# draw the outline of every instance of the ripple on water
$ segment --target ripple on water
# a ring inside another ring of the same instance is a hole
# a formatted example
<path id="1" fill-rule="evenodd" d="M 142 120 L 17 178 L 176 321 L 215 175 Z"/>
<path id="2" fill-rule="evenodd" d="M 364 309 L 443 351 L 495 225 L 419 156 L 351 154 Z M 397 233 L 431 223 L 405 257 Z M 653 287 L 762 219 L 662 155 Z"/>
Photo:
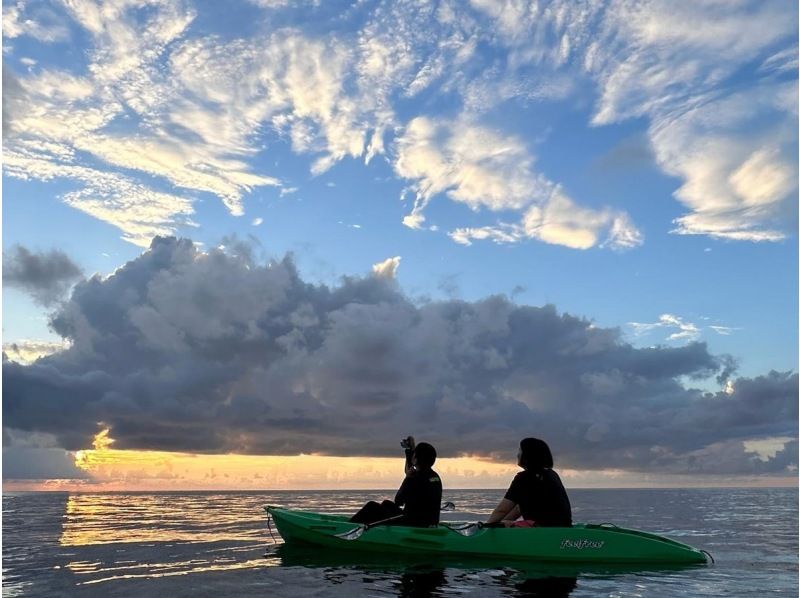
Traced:
<path id="1" fill-rule="evenodd" d="M 396 596 L 419 592 L 443 596 L 573 595 L 578 596 L 762 595 L 766 593 L 795 593 L 797 585 L 797 490 L 618 490 L 571 490 L 576 520 L 608 522 L 668 535 L 713 552 L 718 565 L 676 572 L 648 571 L 611 574 L 584 572 L 571 577 L 505 567 L 466 567 L 450 564 L 437 568 L 402 563 L 324 562 L 318 557 L 297 559 L 279 551 L 281 540 L 268 534 L 262 505 L 267 504 L 329 512 L 353 512 L 365 501 L 391 492 L 342 492 L 106 494 L 11 494 L 3 496 L 3 596 L 46 596 L 73 595 L 77 591 L 105 596 L 258 594 L 274 596 Z M 447 519 L 475 519 L 487 515 L 502 495 L 501 491 L 448 491 L 445 496 L 459 507 Z"/>

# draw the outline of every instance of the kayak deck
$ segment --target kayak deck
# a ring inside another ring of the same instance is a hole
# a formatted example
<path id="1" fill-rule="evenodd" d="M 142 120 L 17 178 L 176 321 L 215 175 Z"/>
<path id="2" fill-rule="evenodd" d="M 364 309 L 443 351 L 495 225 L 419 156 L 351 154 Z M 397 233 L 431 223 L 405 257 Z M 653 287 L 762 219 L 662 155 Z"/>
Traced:
<path id="1" fill-rule="evenodd" d="M 438 527 L 422 528 L 383 525 L 370 528 L 355 540 L 346 540 L 336 536 L 359 526 L 349 521 L 347 515 L 335 515 L 285 509 L 267 505 L 266 510 L 273 519 L 280 534 L 286 542 L 303 542 L 340 550 L 354 550 L 395 554 L 429 554 L 492 557 L 550 562 L 579 563 L 602 563 L 695 564 L 708 562 L 704 553 L 688 545 L 650 533 L 602 524 L 576 524 L 569 528 L 482 528 L 472 535 L 466 537 L 442 523 Z"/>

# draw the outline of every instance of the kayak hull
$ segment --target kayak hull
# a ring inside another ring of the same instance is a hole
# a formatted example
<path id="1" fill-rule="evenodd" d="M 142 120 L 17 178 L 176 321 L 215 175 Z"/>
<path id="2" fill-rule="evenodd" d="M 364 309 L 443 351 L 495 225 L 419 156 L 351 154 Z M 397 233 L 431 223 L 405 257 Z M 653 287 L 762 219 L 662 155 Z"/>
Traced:
<path id="1" fill-rule="evenodd" d="M 570 528 L 484 528 L 469 536 L 464 536 L 443 524 L 429 528 L 415 528 L 400 526 L 377 526 L 366 531 L 358 539 L 348 540 L 336 536 L 354 529 L 358 525 L 350 522 L 347 516 L 290 510 L 267 505 L 266 509 L 285 542 L 312 544 L 338 551 L 342 550 L 389 554 L 420 555 L 424 554 L 520 560 L 543 562 L 617 564 L 702 564 L 707 562 L 705 554 L 690 546 L 654 534 L 607 525 L 577 524 Z"/>

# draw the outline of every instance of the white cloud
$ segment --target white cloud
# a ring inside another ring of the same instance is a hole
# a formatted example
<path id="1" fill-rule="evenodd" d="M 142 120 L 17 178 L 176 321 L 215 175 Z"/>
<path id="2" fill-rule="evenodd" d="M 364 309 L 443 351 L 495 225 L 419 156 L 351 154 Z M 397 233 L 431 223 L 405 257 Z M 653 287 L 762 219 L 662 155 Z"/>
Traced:
<path id="1" fill-rule="evenodd" d="M 421 224 L 422 211 L 433 196 L 442 193 L 474 210 L 483 207 L 493 211 L 522 209 L 533 201 L 548 194 L 552 186 L 546 179 L 532 171 L 533 161 L 521 141 L 511 136 L 504 136 L 490 129 L 465 121 L 437 121 L 424 117 L 417 117 L 410 122 L 397 142 L 397 158 L 393 166 L 399 176 L 414 181 L 412 188 L 416 195 L 415 204 L 409 219 L 411 224 Z"/>
<path id="2" fill-rule="evenodd" d="M 735 328 L 731 327 L 714 325 L 710 325 L 708 328 L 719 334 L 724 336 L 728 336 L 732 334 L 735 330 L 740 330 L 740 328 Z"/>
<path id="3" fill-rule="evenodd" d="M 473 240 L 491 240 L 497 243 L 514 243 L 522 240 L 522 232 L 520 226 L 506 225 L 501 224 L 497 226 L 458 228 L 447 234 L 456 242 L 465 245 L 471 245 Z"/>
<path id="4" fill-rule="evenodd" d="M 4 153 L 4 170 L 8 175 L 23 179 L 34 178 L 47 181 L 60 178 L 74 180 L 84 185 L 82 189 L 66 193 L 62 198 L 69 205 L 121 229 L 125 240 L 143 247 L 148 246 L 153 236 L 172 234 L 179 225 L 191 224 L 189 217 L 194 211 L 190 201 L 177 195 L 157 191 L 120 174 L 92 169 L 59 161 L 53 155 L 31 154 L 7 149 Z"/>
<path id="5" fill-rule="evenodd" d="M 381 262 L 377 263 L 372 266 L 372 271 L 375 276 L 382 278 L 394 279 L 400 264 L 401 259 L 400 255 L 399 256 L 391 257 Z"/>
<path id="6" fill-rule="evenodd" d="M 259 217 L 258 217 L 254 219 L 253 219 L 251 224 L 253 225 L 251 226 L 260 226 L 263 222 L 263 218 Z"/>
<path id="7" fill-rule="evenodd" d="M 654 120 L 650 133 L 656 160 L 665 171 L 679 177 L 684 181 L 674 195 L 691 211 L 676 220 L 675 232 L 682 234 L 700 234 L 737 240 L 764 241 L 778 240 L 784 237 L 785 219 L 789 201 L 797 187 L 797 165 L 790 157 L 796 133 L 789 125 L 794 119 L 785 109 L 783 96 L 795 94 L 796 83 L 771 85 L 713 100 L 708 100 L 680 114 Z M 758 128 L 757 134 L 749 130 L 754 126 Z"/>
<path id="8" fill-rule="evenodd" d="M 796 72 L 798 69 L 798 48 L 795 44 L 795 46 L 784 49 L 768 57 L 761 65 L 760 70 L 770 72 Z"/>
<path id="9" fill-rule="evenodd" d="M 592 121 L 598 125 L 643 116 L 650 119 L 650 137 L 658 164 L 667 173 L 684 180 L 675 195 L 690 211 L 676 220 L 676 234 L 700 234 L 736 240 L 767 241 L 782 239 L 787 228 L 785 217 L 796 188 L 797 172 L 793 149 L 796 145 L 796 84 L 767 79 L 754 86 L 731 94 L 728 78 L 760 55 L 765 56 L 761 71 L 786 71 L 796 60 L 796 47 L 775 51 L 776 42 L 796 34 L 794 18 L 787 18 L 786 6 L 778 2 L 720 4 L 715 2 L 695 3 L 650 2 L 638 3 L 619 1 L 604 14 L 600 32 L 592 48 L 593 58 L 587 68 L 599 85 L 601 95 Z"/>
<path id="10" fill-rule="evenodd" d="M 675 197 L 690 210 L 676 221 L 674 232 L 748 241 L 779 240 L 785 236 L 796 188 L 797 82 L 779 82 L 778 75 L 797 72 L 796 11 L 781 2 L 705 2 L 683 3 L 655 0 L 584 4 L 557 0 L 546 5 L 475 0 L 471 4 L 490 18 L 498 31 L 492 42 L 509 51 L 509 62 L 514 68 L 510 93 L 503 92 L 503 82 L 491 77 L 470 105 L 486 108 L 510 96 L 525 97 L 512 83 L 528 78 L 526 68 L 535 67 L 535 77 L 550 77 L 560 69 L 581 66 L 582 72 L 570 69 L 573 82 L 587 75 L 594 81 L 598 97 L 591 123 L 600 126 L 642 116 L 650 121 L 650 138 L 660 168 L 684 181 Z M 744 87 L 734 79 L 742 69 L 750 69 L 759 60 L 761 81 Z"/>
<path id="11" fill-rule="evenodd" d="M 740 329 L 732 327 L 717 325 L 710 325 L 706 327 L 701 327 L 694 323 L 686 321 L 684 318 L 673 314 L 666 313 L 659 316 L 658 321 L 651 323 L 628 322 L 628 324 L 635 336 L 643 336 L 659 329 L 672 330 L 665 339 L 668 341 L 693 341 L 699 339 L 705 329 L 711 330 L 718 334 L 727 336 Z M 705 320 L 709 318 L 701 318 Z"/>
<path id="12" fill-rule="evenodd" d="M 785 436 L 747 440 L 743 441 L 744 450 L 749 453 L 755 453 L 760 461 L 765 462 L 772 458 L 785 447 L 787 443 L 792 442 L 796 438 Z"/>
<path id="13" fill-rule="evenodd" d="M 472 0 L 471 6 L 450 2 L 408 4 L 389 2 L 351 8 L 365 11 L 360 30 L 315 26 L 310 34 L 295 26 L 232 39 L 206 34 L 198 38 L 190 27 L 197 13 L 181 0 L 166 0 L 136 5 L 125 0 L 111 0 L 100 7 L 88 0 L 69 0 L 65 10 L 91 39 L 86 63 L 71 73 L 49 69 L 18 80 L 20 94 L 8 94 L 7 148 L 32 158 L 85 166 L 127 176 L 144 175 L 139 184 L 148 188 L 150 177 L 188 191 L 216 194 L 234 216 L 244 214 L 244 199 L 255 187 L 281 184 L 277 178 L 253 168 L 261 152 L 270 151 L 263 138 L 274 133 L 291 143 L 293 151 L 311 156 L 311 173 L 319 176 L 347 157 L 365 160 L 388 153 L 397 175 L 409 181 L 417 200 L 402 222 L 413 228 L 424 228 L 427 203 L 440 194 L 475 211 L 516 212 L 522 220 L 452 228 L 451 237 L 463 243 L 482 238 L 503 242 L 532 238 L 569 247 L 632 247 L 641 243 L 641 235 L 621 210 L 583 207 L 578 198 L 551 199 L 558 184 L 537 172 L 528 143 L 486 125 L 513 100 L 528 107 L 542 101 L 597 97 L 591 122 L 598 126 L 640 117 L 648 120 L 650 141 L 659 168 L 682 181 L 676 196 L 688 212 L 676 220 L 674 232 L 746 240 L 782 239 L 796 188 L 796 82 L 780 82 L 796 68 L 795 24 L 781 2 L 739 3 L 616 0 L 610 3 L 580 3 L 558 0 L 545 4 Z M 69 32 L 54 14 L 19 2 L 4 6 L 6 37 L 32 35 L 55 40 Z M 451 102 L 462 115 L 443 118 L 407 111 L 409 101 L 428 92 L 436 101 L 419 105 L 433 114 Z M 764 79 L 750 87 L 729 85 L 744 66 Z M 267 11 L 295 8 L 284 0 L 252 0 Z M 92 213 L 104 218 L 115 209 L 110 205 Z"/>
<path id="14" fill-rule="evenodd" d="M 752 60 L 754 54 L 762 51 L 794 31 L 794 24 L 787 18 L 786 7 L 778 2 L 722 4 L 714 2 L 676 3 L 660 0 L 633 3 L 626 0 L 619 0 L 606 10 L 594 46 L 596 53 L 591 70 L 598 80 L 602 93 L 593 122 L 599 124 L 621 120 L 631 116 L 652 115 L 663 109 L 680 109 L 692 97 L 714 88 L 743 64 Z"/>
<path id="15" fill-rule="evenodd" d="M 421 117 L 411 121 L 397 142 L 398 151 L 394 167 L 398 175 L 413 181 L 411 188 L 416 195 L 412 210 L 402 221 L 409 228 L 422 228 L 425 221 L 424 210 L 434 195 L 443 194 L 475 211 L 485 208 L 493 212 L 510 211 L 522 213 L 520 224 L 499 223 L 485 227 L 455 228 L 449 236 L 458 243 L 469 245 L 472 241 L 489 239 L 499 243 L 511 243 L 526 239 L 533 239 L 577 249 L 588 249 L 601 243 L 612 248 L 629 248 L 641 244 L 643 235 L 632 225 L 627 214 L 609 209 L 595 210 L 578 206 L 555 184 L 533 170 L 534 160 L 520 140 L 467 121 L 439 121 Z"/>
<path id="16" fill-rule="evenodd" d="M 66 341 L 46 341 L 38 340 L 23 339 L 3 344 L 3 353 L 9 359 L 18 363 L 29 364 L 40 358 L 66 349 L 70 347 L 70 343 Z"/>
<path id="17" fill-rule="evenodd" d="M 552 244 L 561 245 L 576 249 L 588 249 L 598 244 L 601 234 L 605 233 L 607 237 L 602 244 L 618 249 L 625 249 L 641 245 L 643 236 L 631 223 L 627 215 L 623 213 L 617 213 L 609 209 L 598 211 L 578 206 L 562 193 L 557 187 L 542 207 L 534 206 L 528 210 L 523 220 L 524 229 L 527 236 Z"/>
<path id="18" fill-rule="evenodd" d="M 11 167 L 13 176 L 44 178 L 66 177 L 88 182 L 82 164 L 92 163 L 91 172 L 101 172 L 115 183 L 104 188 L 93 186 L 66 195 L 69 204 L 124 229 L 126 239 L 144 246 L 150 242 L 146 235 L 174 233 L 175 215 L 191 213 L 191 200 L 158 191 L 145 182 L 132 183 L 129 174 L 121 175 L 116 168 L 155 176 L 176 186 L 217 195 L 234 215 L 243 214 L 242 195 L 261 185 L 278 185 L 276 178 L 251 172 L 246 160 L 256 151 L 248 142 L 261 124 L 251 106 L 234 106 L 242 110 L 229 113 L 208 105 L 194 105 L 188 96 L 196 97 L 200 90 L 188 88 L 178 74 L 162 67 L 165 54 L 180 57 L 186 54 L 179 42 L 195 15 L 180 2 L 165 2 L 142 12 L 124 2 L 109 2 L 101 11 L 92 3 L 76 0 L 67 6 L 74 19 L 92 35 L 94 47 L 90 53 L 87 74 L 80 77 L 61 71 L 47 71 L 17 80 L 19 87 L 9 106 L 7 148 L 18 155 Z M 208 74 L 210 59 L 205 63 L 188 65 Z M 121 126 L 132 111 L 138 119 Z M 95 164 L 97 157 L 108 166 L 103 170 Z M 61 147 L 60 156 L 49 150 L 57 145 Z M 218 58 L 221 66 L 229 56 L 224 55 Z M 107 131 L 113 123 L 114 133 Z"/>
<path id="19" fill-rule="evenodd" d="M 3 37 L 11 39 L 23 36 L 28 36 L 43 42 L 51 43 L 69 40 L 69 30 L 62 24 L 57 22 L 57 16 L 48 9 L 41 7 L 34 11 L 27 11 L 25 2 L 18 1 L 14 3 L 4 4 L 2 8 L 2 23 Z"/>

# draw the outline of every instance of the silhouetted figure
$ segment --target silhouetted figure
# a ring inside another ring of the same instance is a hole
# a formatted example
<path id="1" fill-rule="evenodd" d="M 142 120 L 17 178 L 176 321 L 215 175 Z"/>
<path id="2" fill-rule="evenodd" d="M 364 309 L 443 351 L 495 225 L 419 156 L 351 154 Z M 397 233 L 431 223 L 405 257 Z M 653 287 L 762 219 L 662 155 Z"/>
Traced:
<path id="1" fill-rule="evenodd" d="M 434 526 L 439 523 L 442 492 L 442 485 L 440 477 L 432 468 L 437 456 L 434 446 L 424 442 L 417 444 L 411 436 L 401 442 L 406 454 L 405 471 L 406 476 L 393 501 L 385 500 L 380 503 L 371 500 L 349 520 L 355 523 L 373 523 L 390 519 L 386 524 L 420 527 Z"/>
<path id="2" fill-rule="evenodd" d="M 516 475 L 505 495 L 488 519 L 486 524 L 501 524 L 507 527 L 571 527 L 572 522 L 570 501 L 558 474 L 553 470 L 553 457 L 547 444 L 542 440 L 535 438 L 526 438 L 521 441 L 517 459 L 518 465 L 524 469 Z M 522 521 L 516 521 L 521 515 Z"/>

